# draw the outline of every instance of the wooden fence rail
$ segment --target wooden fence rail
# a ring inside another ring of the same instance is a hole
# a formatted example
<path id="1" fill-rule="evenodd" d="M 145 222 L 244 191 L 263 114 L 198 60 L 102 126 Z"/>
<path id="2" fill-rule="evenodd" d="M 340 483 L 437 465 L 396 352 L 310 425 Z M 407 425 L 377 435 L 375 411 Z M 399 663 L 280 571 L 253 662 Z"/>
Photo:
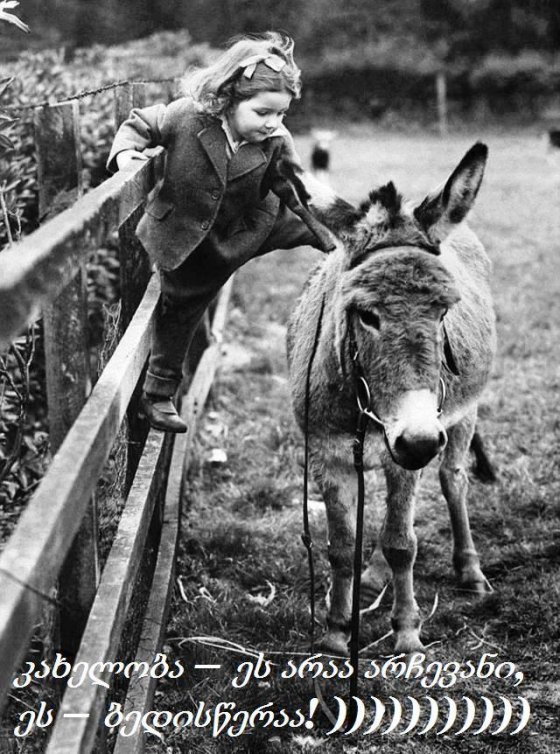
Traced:
<path id="1" fill-rule="evenodd" d="M 58 153 L 42 160 L 42 210 L 47 210 L 57 191 L 74 192 L 75 203 L 0 255 L 0 347 L 4 347 L 29 323 L 45 312 L 45 347 L 49 385 L 49 416 L 52 420 L 54 459 L 0 555 L 0 708 L 6 697 L 46 604 L 60 604 L 61 649 L 78 662 L 89 664 L 114 662 L 122 645 L 123 633 L 133 609 L 140 626 L 138 649 L 132 648 L 132 660 L 151 662 L 160 648 L 169 604 L 179 524 L 182 480 L 196 419 L 208 395 L 218 361 L 231 284 L 224 287 L 214 314 L 211 337 L 197 367 L 188 393 L 183 398 L 181 411 L 190 428 L 189 435 L 174 438 L 152 430 L 129 469 L 131 478 L 116 534 L 101 575 L 98 571 L 95 489 L 128 412 L 127 441 L 138 446 L 145 436 L 134 423 L 134 399 L 148 357 L 150 328 L 159 296 L 159 278 L 151 275 L 132 231 L 149 191 L 162 174 L 162 149 L 153 150 L 152 159 L 121 171 L 84 196 L 80 196 L 79 157 L 76 152 L 77 114 L 74 104 L 64 103 L 36 115 L 38 149 L 41 162 L 41 138 L 59 145 Z M 88 251 L 97 248 L 108 234 L 118 229 L 121 245 L 122 308 L 126 328 L 113 354 L 90 393 L 85 332 L 85 262 Z M 102 712 L 108 689 L 88 681 L 75 688 L 67 687 L 46 751 L 63 754 L 106 751 Z M 143 619 L 132 598 L 149 549 L 155 549 L 154 564 L 147 577 L 151 584 Z M 154 691 L 153 678 L 130 684 L 127 709 L 148 710 Z M 117 124 L 142 97 L 143 91 L 128 87 L 116 95 Z M 117 742 L 117 754 L 143 751 L 142 733 Z"/>

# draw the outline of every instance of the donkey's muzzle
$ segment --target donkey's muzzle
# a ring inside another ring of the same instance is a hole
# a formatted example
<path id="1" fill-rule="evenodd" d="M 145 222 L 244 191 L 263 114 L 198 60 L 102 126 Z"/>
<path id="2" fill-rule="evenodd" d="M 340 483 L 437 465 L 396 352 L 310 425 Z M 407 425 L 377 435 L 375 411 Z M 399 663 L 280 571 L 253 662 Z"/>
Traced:
<path id="1" fill-rule="evenodd" d="M 417 470 L 423 468 L 435 457 L 442 451 L 447 443 L 447 435 L 442 426 L 440 429 L 435 428 L 430 432 L 426 432 L 419 434 L 405 431 L 396 438 L 392 450 L 393 459 L 402 467 L 409 470 Z"/>

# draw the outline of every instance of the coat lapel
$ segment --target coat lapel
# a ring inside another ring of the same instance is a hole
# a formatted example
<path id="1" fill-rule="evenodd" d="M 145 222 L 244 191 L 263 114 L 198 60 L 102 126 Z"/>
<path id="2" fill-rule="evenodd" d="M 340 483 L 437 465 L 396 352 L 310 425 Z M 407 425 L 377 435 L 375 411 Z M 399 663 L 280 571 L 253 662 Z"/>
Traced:
<path id="1" fill-rule="evenodd" d="M 233 155 L 230 162 L 228 175 L 228 179 L 232 181 L 254 170 L 267 162 L 267 158 L 263 150 L 257 144 L 245 144 L 239 148 L 238 152 Z"/>
<path id="2" fill-rule="evenodd" d="M 199 140 L 207 154 L 222 183 L 226 184 L 228 180 L 234 180 L 254 170 L 267 162 L 267 156 L 261 147 L 256 144 L 245 144 L 233 156 L 229 162 L 229 167 L 226 151 L 226 137 L 220 123 L 212 123 L 197 134 Z"/>
<path id="3" fill-rule="evenodd" d="M 223 185 L 225 186 L 227 181 L 228 165 L 228 161 L 226 151 L 226 137 L 219 123 L 214 123 L 205 128 L 197 134 L 199 140 L 207 154 Z"/>

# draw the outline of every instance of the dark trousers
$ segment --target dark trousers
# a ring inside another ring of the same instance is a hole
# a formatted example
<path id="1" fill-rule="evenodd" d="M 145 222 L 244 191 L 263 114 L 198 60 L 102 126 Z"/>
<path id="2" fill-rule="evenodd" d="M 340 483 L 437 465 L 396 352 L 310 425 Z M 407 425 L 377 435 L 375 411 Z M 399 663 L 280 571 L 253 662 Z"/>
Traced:
<path id="1" fill-rule="evenodd" d="M 219 242 L 214 235 L 206 240 L 177 268 L 170 271 L 160 270 L 161 292 L 152 333 L 151 354 L 144 387 L 146 392 L 159 397 L 170 397 L 174 395 L 182 379 L 182 366 L 196 328 L 208 306 L 231 275 L 248 260 L 277 249 L 289 249 L 304 245 L 317 245 L 316 238 L 300 219 L 288 209 L 282 206 L 270 234 L 262 245 L 256 249 L 251 247 L 250 232 L 245 234 L 247 243 L 238 237 L 237 243 Z"/>

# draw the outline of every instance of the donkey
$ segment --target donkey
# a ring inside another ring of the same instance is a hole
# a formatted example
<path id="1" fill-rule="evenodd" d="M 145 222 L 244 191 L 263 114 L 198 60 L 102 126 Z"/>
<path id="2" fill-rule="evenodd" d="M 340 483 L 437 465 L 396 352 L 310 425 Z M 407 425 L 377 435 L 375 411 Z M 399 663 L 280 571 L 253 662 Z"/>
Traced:
<path id="1" fill-rule="evenodd" d="M 491 589 L 481 568 L 470 529 L 466 504 L 468 483 L 466 464 L 477 415 L 477 402 L 488 379 L 495 350 L 495 319 L 489 285 L 490 263 L 479 240 L 463 221 L 474 202 L 484 174 L 488 148 L 479 142 L 469 150 L 444 185 L 415 206 L 405 203 L 391 183 L 371 192 L 368 200 L 356 208 L 294 165 L 279 165 L 278 171 L 285 183 L 279 193 L 315 229 L 318 221 L 327 228 L 335 246 L 309 278 L 288 324 L 288 359 L 293 406 L 298 423 L 309 435 L 311 468 L 326 504 L 332 584 L 331 601 L 321 648 L 332 653 L 346 654 L 350 623 L 356 512 L 353 443 L 358 412 L 356 384 L 362 379 L 362 404 L 369 398 L 367 409 L 375 421 L 370 422 L 364 447 L 365 469 L 379 456 L 387 484 L 387 506 L 379 542 L 361 579 L 365 592 L 379 591 L 392 571 L 393 595 L 392 620 L 396 653 L 422 650 L 420 615 L 413 588 L 413 566 L 418 546 L 414 528 L 414 502 L 423 467 L 438 456 L 439 478 L 449 511 L 454 541 L 453 562 L 460 588 L 481 594 Z"/>
<path id="2" fill-rule="evenodd" d="M 337 135 L 336 131 L 321 129 L 312 129 L 311 134 L 313 141 L 313 145 L 311 153 L 311 168 L 312 172 L 317 179 L 323 183 L 330 185 L 330 170 L 331 144 Z"/>

